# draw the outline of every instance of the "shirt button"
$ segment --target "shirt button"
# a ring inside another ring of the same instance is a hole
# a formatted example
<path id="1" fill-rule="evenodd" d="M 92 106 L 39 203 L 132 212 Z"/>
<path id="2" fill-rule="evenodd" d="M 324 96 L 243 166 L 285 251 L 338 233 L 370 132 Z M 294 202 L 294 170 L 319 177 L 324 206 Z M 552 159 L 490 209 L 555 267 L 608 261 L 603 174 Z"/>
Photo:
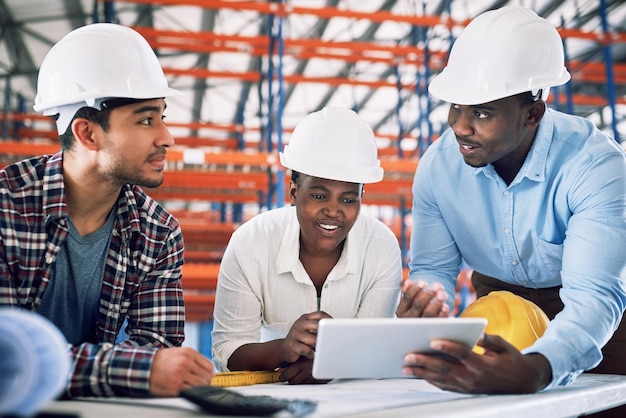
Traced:
<path id="1" fill-rule="evenodd" d="M 47 255 L 45 260 L 47 264 L 52 264 L 53 262 L 54 261 L 52 256 L 51 255 Z"/>
<path id="2" fill-rule="evenodd" d="M 503 192 L 504 197 L 505 196 L 507 196 L 511 193 L 507 190 Z"/>
<path id="3" fill-rule="evenodd" d="M 513 261 L 512 264 L 513 266 L 517 266 L 518 264 L 518 262 L 517 261 Z"/>
<path id="4" fill-rule="evenodd" d="M 505 234 L 510 234 L 510 230 L 509 228 L 505 228 L 504 231 Z"/>

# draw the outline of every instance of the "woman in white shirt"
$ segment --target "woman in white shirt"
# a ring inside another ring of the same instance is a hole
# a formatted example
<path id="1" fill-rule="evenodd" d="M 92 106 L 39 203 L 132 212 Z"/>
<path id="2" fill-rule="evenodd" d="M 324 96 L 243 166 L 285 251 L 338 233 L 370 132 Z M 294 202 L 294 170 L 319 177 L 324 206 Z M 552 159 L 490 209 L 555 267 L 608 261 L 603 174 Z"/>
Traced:
<path id="1" fill-rule="evenodd" d="M 292 171 L 289 194 L 292 205 L 260 214 L 240 226 L 232 236 L 221 263 L 215 303 L 212 355 L 219 370 L 271 370 L 280 367 L 281 380 L 293 384 L 318 382 L 311 375 L 318 321 L 322 318 L 392 317 L 398 302 L 402 272 L 402 263 L 398 241 L 390 229 L 377 219 L 360 213 L 364 184 L 382 181 L 383 170 L 377 157 L 377 148 L 372 129 L 351 110 L 337 107 L 329 107 L 310 114 L 297 125 L 288 144 L 280 155 L 281 164 Z"/>

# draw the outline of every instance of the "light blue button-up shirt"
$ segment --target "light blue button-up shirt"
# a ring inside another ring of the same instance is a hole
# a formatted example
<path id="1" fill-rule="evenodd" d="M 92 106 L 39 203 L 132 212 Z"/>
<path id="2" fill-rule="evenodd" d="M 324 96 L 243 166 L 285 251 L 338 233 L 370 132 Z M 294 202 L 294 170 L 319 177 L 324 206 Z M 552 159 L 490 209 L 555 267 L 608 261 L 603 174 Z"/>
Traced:
<path id="1" fill-rule="evenodd" d="M 414 180 L 413 195 L 410 278 L 443 283 L 450 302 L 454 301 L 456 281 L 463 259 L 473 270 L 506 282 L 530 288 L 542 288 L 562 285 L 560 295 L 565 307 L 551 322 L 543 337 L 523 352 L 541 352 L 552 366 L 553 379 L 548 387 L 570 384 L 578 374 L 597 365 L 602 358 L 601 350 L 619 324 L 626 302 L 626 155 L 616 142 L 603 134 L 588 120 L 548 109 L 539 126 L 534 143 L 519 173 L 508 187 L 491 165 L 475 169 L 464 162 L 453 132 L 449 129 L 426 151 L 419 163 Z"/>

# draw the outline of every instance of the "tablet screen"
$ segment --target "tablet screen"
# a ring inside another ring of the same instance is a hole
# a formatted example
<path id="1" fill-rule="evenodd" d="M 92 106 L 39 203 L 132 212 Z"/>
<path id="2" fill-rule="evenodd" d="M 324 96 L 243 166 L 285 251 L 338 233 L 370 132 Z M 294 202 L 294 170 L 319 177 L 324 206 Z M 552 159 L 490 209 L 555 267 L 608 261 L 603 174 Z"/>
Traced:
<path id="1" fill-rule="evenodd" d="M 312 374 L 317 379 L 358 378 L 391 378 L 406 377 L 402 372 L 405 354 L 412 352 L 434 352 L 429 346 L 431 339 L 446 339 L 460 342 L 472 347 L 476 344 L 488 321 L 483 318 L 360 318 L 356 319 L 322 319 L 319 323 Z"/>

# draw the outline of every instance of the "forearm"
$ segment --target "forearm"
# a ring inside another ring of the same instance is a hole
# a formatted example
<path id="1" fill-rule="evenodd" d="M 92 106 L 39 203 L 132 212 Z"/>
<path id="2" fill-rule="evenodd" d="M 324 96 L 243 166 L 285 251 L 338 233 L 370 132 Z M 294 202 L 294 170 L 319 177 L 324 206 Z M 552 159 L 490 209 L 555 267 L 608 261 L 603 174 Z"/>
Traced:
<path id="1" fill-rule="evenodd" d="M 413 225 L 411 235 L 409 271 L 409 278 L 414 282 L 423 280 L 430 284 L 437 282 L 442 285 L 448 296 L 447 300 L 449 307 L 453 308 L 457 279 L 460 269 L 462 258 L 457 246 L 440 214 L 434 215 L 425 209 L 420 214 L 414 207 L 413 212 Z"/>
<path id="2" fill-rule="evenodd" d="M 106 343 L 104 344 L 82 344 L 72 349 L 73 364 L 65 395 L 70 398 L 85 396 L 149 396 L 149 375 L 156 347 L 124 347 Z"/>
<path id="3" fill-rule="evenodd" d="M 284 340 L 281 339 L 274 340 L 262 343 L 253 343 L 245 344 L 236 349 L 230 357 L 228 361 L 228 369 L 232 371 L 247 370 L 272 370 L 278 367 L 286 361 L 281 346 Z"/>
<path id="4" fill-rule="evenodd" d="M 552 379 L 552 372 L 550 364 L 544 356 L 538 353 L 532 353 L 524 355 L 528 362 L 529 368 L 534 374 L 534 379 L 530 378 L 527 382 L 534 387 L 529 388 L 531 392 L 535 392 L 540 391 L 548 386 Z"/>

